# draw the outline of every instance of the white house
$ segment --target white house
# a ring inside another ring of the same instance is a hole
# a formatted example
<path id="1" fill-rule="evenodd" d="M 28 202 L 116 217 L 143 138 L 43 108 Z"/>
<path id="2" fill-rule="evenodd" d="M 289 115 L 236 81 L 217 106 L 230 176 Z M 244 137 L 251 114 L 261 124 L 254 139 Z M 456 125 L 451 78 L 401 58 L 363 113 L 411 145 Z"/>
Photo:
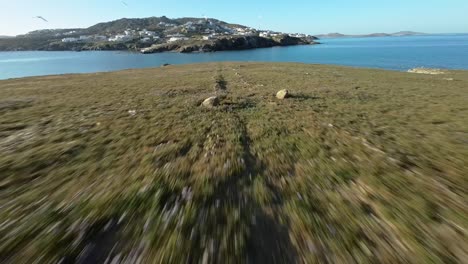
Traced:
<path id="1" fill-rule="evenodd" d="M 172 37 L 167 41 L 170 42 L 174 42 L 183 40 L 187 40 L 190 38 L 184 37 Z"/>
<path id="2" fill-rule="evenodd" d="M 110 40 L 108 41 L 117 42 L 124 42 L 128 41 L 133 40 L 133 37 L 128 35 L 117 35 L 108 39 Z"/>
<path id="3" fill-rule="evenodd" d="M 62 42 L 67 43 L 73 42 L 77 42 L 79 40 L 76 38 L 64 38 L 63 37 Z"/>
<path id="4" fill-rule="evenodd" d="M 141 31 L 139 31 L 139 35 L 142 36 L 155 36 L 156 34 L 157 33 L 153 31 L 149 31 L 145 29 Z"/>
<path id="5" fill-rule="evenodd" d="M 301 38 L 307 37 L 307 35 L 305 34 L 301 34 L 297 33 L 295 34 L 289 34 L 290 37 L 294 37 Z"/>
<path id="6" fill-rule="evenodd" d="M 71 35 L 76 33 L 76 31 L 71 31 L 64 33 L 64 35 Z"/>
<path id="7" fill-rule="evenodd" d="M 80 36 L 79 39 L 79 41 L 84 42 L 92 41 L 93 40 L 93 36 L 89 36 L 85 35 L 84 36 Z"/>

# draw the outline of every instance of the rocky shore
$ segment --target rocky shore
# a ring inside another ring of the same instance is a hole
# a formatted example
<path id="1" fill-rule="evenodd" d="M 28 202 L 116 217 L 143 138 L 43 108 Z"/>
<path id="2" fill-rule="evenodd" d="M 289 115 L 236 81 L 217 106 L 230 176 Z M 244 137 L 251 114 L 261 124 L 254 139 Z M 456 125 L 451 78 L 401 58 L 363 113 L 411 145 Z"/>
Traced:
<path id="1" fill-rule="evenodd" d="M 230 50 L 241 50 L 272 47 L 279 46 L 305 45 L 320 44 L 311 39 L 291 37 L 286 35 L 273 38 L 267 38 L 256 36 L 241 36 L 221 38 L 213 40 L 193 41 L 194 40 L 184 41 L 180 41 L 172 43 L 166 43 L 153 45 L 150 47 L 141 49 L 141 53 L 146 54 L 173 51 L 182 53 L 203 52 L 225 51 Z"/>

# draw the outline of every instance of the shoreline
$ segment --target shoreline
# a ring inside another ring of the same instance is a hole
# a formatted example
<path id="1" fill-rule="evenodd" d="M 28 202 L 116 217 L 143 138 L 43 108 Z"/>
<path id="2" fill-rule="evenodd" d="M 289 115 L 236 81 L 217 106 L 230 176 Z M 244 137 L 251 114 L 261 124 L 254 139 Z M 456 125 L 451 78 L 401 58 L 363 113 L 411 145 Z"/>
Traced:
<path id="1" fill-rule="evenodd" d="M 291 65 L 289 64 L 305 65 L 323 67 L 335 67 L 339 68 L 360 70 L 377 71 L 406 73 L 416 75 L 438 75 L 443 77 L 451 72 L 468 72 L 468 69 L 458 69 L 436 68 L 419 67 L 402 70 L 387 69 L 381 68 L 364 67 L 344 65 L 334 64 L 303 63 L 297 62 L 277 62 L 245 61 L 225 61 L 221 63 L 244 64 L 259 64 L 272 65 L 276 64 L 281 65 Z M 38 75 L 24 76 L 22 77 L 0 78 L 0 82 L 5 81 L 26 79 L 35 78 L 42 78 L 55 77 L 70 76 L 93 75 L 109 74 L 113 73 L 137 71 L 142 70 L 149 70 L 167 67 L 169 66 L 176 67 L 189 67 L 204 66 L 212 64 L 219 64 L 219 62 L 196 62 L 194 63 L 171 64 L 139 68 L 130 68 L 106 71 L 86 72 L 75 72 L 54 74 Z M 444 71 L 441 73 L 432 73 L 433 71 L 437 72 Z M 220 51 L 223 52 L 234 52 L 232 51 Z M 85 51 L 88 52 L 96 52 L 94 51 Z M 108 51 L 112 53 L 116 51 Z"/>
<path id="2" fill-rule="evenodd" d="M 374 67 L 355 66 L 338 64 L 307 63 L 297 62 L 281 62 L 259 61 L 224 61 L 221 63 L 232 63 L 255 64 L 261 64 L 272 65 L 276 64 L 283 65 L 295 64 L 302 65 L 345 68 L 361 70 L 396 72 L 426 75 L 433 75 L 433 74 L 424 72 L 424 70 L 431 71 L 442 71 L 446 72 L 457 71 L 468 71 L 468 69 L 462 69 L 438 68 L 418 67 L 399 70 L 395 69 L 389 69 Z M 213 64 L 219 64 L 220 62 L 213 61 L 209 62 L 192 62 L 176 64 L 161 63 L 160 65 L 137 68 L 127 68 L 104 71 L 82 72 L 72 72 L 52 74 L 36 75 L 6 78 L 0 78 L 0 81 L 15 80 L 30 78 L 69 76 L 101 74 L 122 72 L 129 71 L 147 70 L 156 69 L 169 66 L 181 67 L 186 66 L 201 66 Z M 138 52 L 126 51 L 122 51 L 125 53 L 130 53 L 145 56 L 145 55 Z M 117 51 L 82 51 L 85 52 L 119 52 Z M 170 51 L 160 53 L 154 53 L 152 54 L 175 53 L 179 54 L 178 52 Z M 192 55 L 201 54 L 203 53 L 181 53 L 183 54 Z M 44 51 L 47 52 L 73 52 L 71 51 Z M 230 51 L 216 51 L 219 52 L 237 52 L 230 49 Z M 270 47 L 273 48 L 283 48 L 281 47 Z M 42 52 L 41 50 L 36 52 Z M 444 73 L 438 75 L 444 75 Z"/>

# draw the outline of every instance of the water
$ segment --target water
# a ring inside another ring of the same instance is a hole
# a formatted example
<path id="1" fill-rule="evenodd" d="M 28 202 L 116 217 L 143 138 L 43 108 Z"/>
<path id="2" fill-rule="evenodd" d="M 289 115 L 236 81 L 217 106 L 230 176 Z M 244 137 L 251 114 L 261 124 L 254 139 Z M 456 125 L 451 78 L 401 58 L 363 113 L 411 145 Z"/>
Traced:
<path id="1" fill-rule="evenodd" d="M 378 68 L 393 70 L 406 70 L 417 67 L 423 67 L 453 69 L 468 69 L 468 34 L 441 35 L 397 37 L 336 39 L 322 39 L 323 45 L 280 47 L 242 51 L 235 51 L 191 54 L 165 53 L 145 55 L 139 53 L 106 51 L 82 52 L 0 52 L 0 79 L 67 73 L 83 73 L 109 71 L 133 68 L 142 68 L 159 66 L 165 63 L 174 64 L 182 64 L 221 61 L 254 61 L 277 62 L 294 62 L 343 65 L 359 67 Z"/>

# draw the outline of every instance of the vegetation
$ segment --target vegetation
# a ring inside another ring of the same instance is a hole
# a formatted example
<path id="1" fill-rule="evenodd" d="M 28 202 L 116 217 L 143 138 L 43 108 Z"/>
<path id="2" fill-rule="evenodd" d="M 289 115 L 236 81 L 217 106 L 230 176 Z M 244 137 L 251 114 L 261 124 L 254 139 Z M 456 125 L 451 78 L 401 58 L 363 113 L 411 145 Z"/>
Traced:
<path id="1" fill-rule="evenodd" d="M 0 259 L 6 263 L 100 263 L 105 261 L 155 263 L 461 263 L 468 257 L 467 227 L 468 123 L 468 71 L 446 71 L 444 75 L 431 75 L 340 67 L 297 64 L 213 63 L 105 73 L 38 77 L 0 81 Z M 202 100 L 214 95 L 220 96 L 220 105 L 212 109 L 200 107 Z M 274 95 L 280 89 L 289 89 L 292 98 L 277 100 Z"/>

